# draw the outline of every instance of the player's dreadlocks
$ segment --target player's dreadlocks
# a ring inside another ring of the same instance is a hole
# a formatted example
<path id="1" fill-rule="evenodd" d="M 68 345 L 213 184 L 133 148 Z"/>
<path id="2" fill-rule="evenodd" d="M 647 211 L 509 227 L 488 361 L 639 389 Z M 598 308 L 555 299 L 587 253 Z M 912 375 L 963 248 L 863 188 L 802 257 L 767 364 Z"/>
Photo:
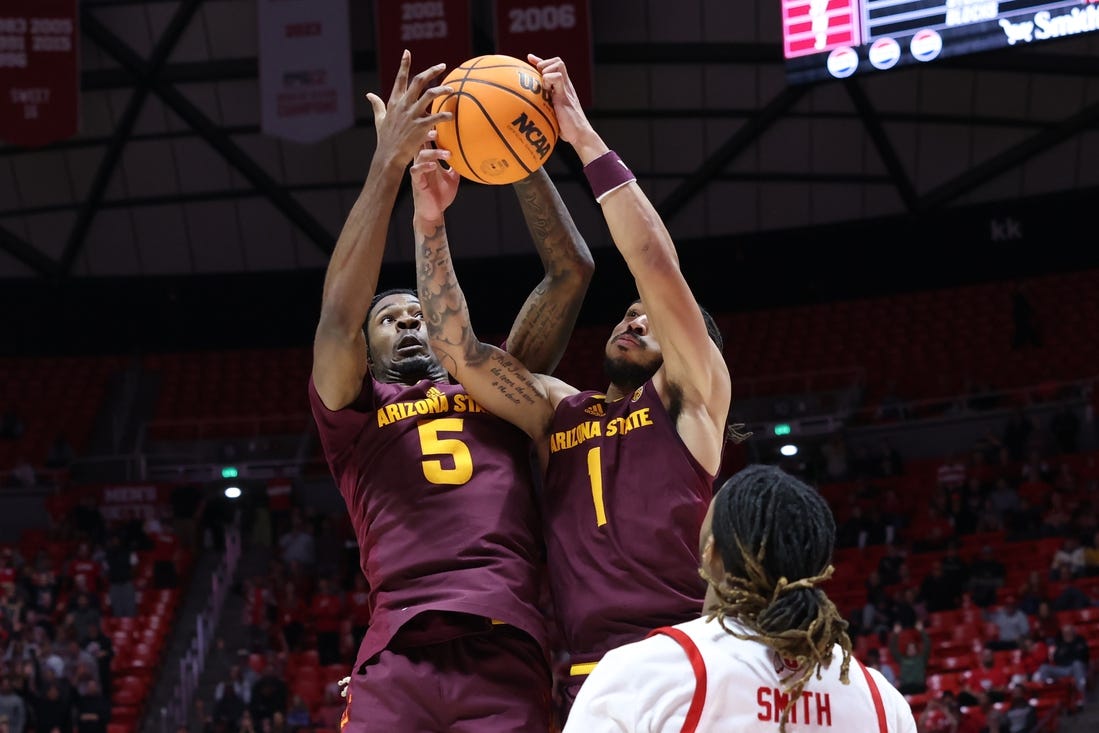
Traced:
<path id="1" fill-rule="evenodd" d="M 737 637 L 764 643 L 784 659 L 797 661 L 797 669 L 785 682 L 790 698 L 782 713 L 780 731 L 785 733 L 789 712 L 813 674 L 819 679 L 821 666 L 832 662 L 834 643 L 842 646 L 841 681 L 848 684 L 852 643 L 846 631 L 848 624 L 818 584 L 830 578 L 834 569 L 831 562 L 836 526 L 829 506 L 816 490 L 774 466 L 754 465 L 742 470 L 726 481 L 715 498 L 712 517 L 713 540 L 727 571 L 723 579 L 705 578 L 716 590 L 718 602 L 707 610 L 710 619 L 717 618 L 725 631 Z M 743 625 L 747 634 L 726 626 L 725 616 Z"/>

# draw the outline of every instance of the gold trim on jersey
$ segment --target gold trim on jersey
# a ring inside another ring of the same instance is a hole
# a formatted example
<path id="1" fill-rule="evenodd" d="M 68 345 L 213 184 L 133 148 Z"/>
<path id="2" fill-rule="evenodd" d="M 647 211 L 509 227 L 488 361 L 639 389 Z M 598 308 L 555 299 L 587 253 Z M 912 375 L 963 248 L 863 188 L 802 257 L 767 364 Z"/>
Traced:
<path id="1" fill-rule="evenodd" d="M 574 664 L 570 666 L 569 671 L 570 676 L 587 675 L 591 673 L 597 666 L 598 662 L 590 662 L 586 663 Z"/>

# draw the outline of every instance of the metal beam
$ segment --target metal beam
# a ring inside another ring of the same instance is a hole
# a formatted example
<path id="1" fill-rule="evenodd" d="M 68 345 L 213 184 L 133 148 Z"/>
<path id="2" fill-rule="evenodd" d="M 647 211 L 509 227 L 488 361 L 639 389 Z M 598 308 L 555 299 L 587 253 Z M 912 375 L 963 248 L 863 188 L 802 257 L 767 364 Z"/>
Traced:
<path id="1" fill-rule="evenodd" d="M 913 212 L 918 206 L 918 195 L 893 145 L 885 131 L 877 111 L 866 95 L 861 84 L 853 80 L 850 80 L 844 85 L 887 171 L 891 177 L 908 211 Z"/>
<path id="2" fill-rule="evenodd" d="M 1037 155 L 1063 142 L 1071 137 L 1099 124 L 1099 102 L 1096 102 L 1058 123 L 1044 128 L 1030 138 L 986 161 L 967 170 L 955 178 L 924 194 L 920 202 L 920 210 L 925 212 L 942 206 Z"/>
<path id="3" fill-rule="evenodd" d="M 6 252 L 39 274 L 47 277 L 55 275 L 58 269 L 57 263 L 44 254 L 39 250 L 5 228 L 0 227 L 0 249 Z"/>
<path id="4" fill-rule="evenodd" d="M 203 0 L 187 0 L 180 5 L 159 39 L 147 62 L 143 63 L 137 82 L 97 169 L 85 198 L 79 209 L 60 261 L 61 275 L 68 276 L 77 255 L 82 248 L 89 230 L 131 133 L 150 91 L 151 86 L 184 32 Z M 99 30 L 105 30 L 86 5 L 81 11 L 81 23 L 92 38 L 103 37 Z"/>
<path id="5" fill-rule="evenodd" d="M 211 120 L 172 85 L 157 78 L 151 85 L 153 92 L 194 130 L 250 183 L 264 197 L 296 226 L 326 255 L 330 255 L 335 243 L 335 237 L 287 191 L 281 186 Z M 142 62 L 139 56 L 119 38 L 97 21 L 93 21 L 95 40 L 110 55 L 134 76 L 140 78 L 142 70 Z"/>
<path id="6" fill-rule="evenodd" d="M 656 208 L 664 221 L 668 222 L 718 173 L 724 168 L 740 153 L 755 141 L 808 92 L 809 86 L 787 86 L 732 135 L 718 150 L 708 156 L 701 166 L 668 195 Z"/>

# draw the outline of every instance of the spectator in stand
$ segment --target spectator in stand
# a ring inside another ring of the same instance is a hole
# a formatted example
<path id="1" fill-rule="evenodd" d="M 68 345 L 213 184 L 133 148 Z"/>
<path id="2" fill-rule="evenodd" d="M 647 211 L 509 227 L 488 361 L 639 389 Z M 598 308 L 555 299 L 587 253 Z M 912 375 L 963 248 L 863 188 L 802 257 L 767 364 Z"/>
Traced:
<path id="1" fill-rule="evenodd" d="M 948 586 L 960 605 L 962 595 L 967 588 L 969 579 L 969 564 L 961 557 L 957 540 L 953 540 L 947 544 L 946 551 L 941 560 L 944 581 Z"/>
<path id="2" fill-rule="evenodd" d="M 1090 664 L 1088 643 L 1085 638 L 1077 634 L 1075 626 L 1071 624 L 1065 624 L 1061 629 L 1060 637 L 1054 641 L 1049 663 L 1042 665 L 1034 675 L 1034 681 L 1050 683 L 1055 680 L 1070 677 L 1074 680 L 1078 694 L 1077 705 L 1085 699 Z"/>
<path id="3" fill-rule="evenodd" d="M 125 539 L 119 527 L 108 531 L 105 555 L 110 610 L 112 617 L 133 617 L 136 613 L 136 591 L 133 581 L 133 569 L 139 561 L 136 554 Z"/>
<path id="4" fill-rule="evenodd" d="M 276 711 L 285 714 L 288 703 L 289 692 L 286 682 L 273 664 L 268 664 L 260 678 L 253 685 L 251 701 L 249 708 L 255 721 L 262 726 L 263 721 L 271 719 Z"/>
<path id="5" fill-rule="evenodd" d="M 927 702 L 923 710 L 917 718 L 917 727 L 918 733 L 957 733 L 959 721 L 945 699 L 938 697 L 932 697 Z"/>
<path id="6" fill-rule="evenodd" d="M 991 501 L 993 506 L 998 513 L 1002 521 L 1006 524 L 1022 509 L 1022 501 L 1014 484 L 1006 478 L 1000 478 L 995 481 L 992 489 L 987 498 Z"/>
<path id="7" fill-rule="evenodd" d="M 10 733 L 23 733 L 26 726 L 28 716 L 25 701 L 13 688 L 13 682 L 10 674 L 4 673 L 0 675 L 0 717 L 7 717 Z"/>
<path id="8" fill-rule="evenodd" d="M 294 581 L 287 581 L 282 584 L 277 609 L 277 629 L 276 646 L 282 651 L 290 653 L 301 651 L 301 644 L 304 638 L 309 611 L 307 601 Z"/>
<path id="9" fill-rule="evenodd" d="M 1019 639 L 1019 669 L 1022 679 L 1012 678 L 1013 683 L 1030 681 L 1042 665 L 1050 662 L 1050 647 L 1044 640 L 1036 639 L 1032 634 Z"/>
<path id="10" fill-rule="evenodd" d="M 1018 590 L 1017 596 L 1019 608 L 1030 617 L 1036 614 L 1041 603 L 1049 601 L 1049 592 L 1047 587 L 1046 574 L 1038 570 L 1031 570 Z"/>
<path id="11" fill-rule="evenodd" d="M 340 722 L 347 704 L 340 695 L 338 685 L 332 682 L 324 687 L 323 699 L 315 715 L 315 722 L 318 727 L 333 731 L 338 730 Z"/>
<path id="12" fill-rule="evenodd" d="M 1063 575 L 1060 571 L 1062 566 L 1067 569 L 1067 575 L 1071 578 L 1076 578 L 1082 576 L 1086 565 L 1085 552 L 1078 538 L 1072 535 L 1068 535 L 1063 538 L 1061 545 L 1054 554 L 1051 564 L 1051 579 L 1060 580 Z"/>
<path id="13" fill-rule="evenodd" d="M 82 692 L 78 696 L 76 705 L 77 733 L 107 733 L 111 714 L 111 702 L 103 693 L 97 680 L 90 679 Z"/>
<path id="14" fill-rule="evenodd" d="M 982 608 L 990 606 L 995 603 L 997 591 L 1004 583 L 1006 575 L 1006 570 L 1002 562 L 997 559 L 994 549 L 986 544 L 982 549 L 980 554 L 973 562 L 970 567 L 969 590 L 974 604 Z"/>
<path id="15" fill-rule="evenodd" d="M 893 620 L 905 628 L 913 628 L 919 623 L 926 621 L 927 611 L 925 604 L 918 596 L 918 587 L 909 585 L 897 588 L 894 595 Z"/>
<path id="16" fill-rule="evenodd" d="M 1008 707 L 1004 712 L 1004 718 L 1006 725 L 1001 727 L 1002 733 L 1033 733 L 1037 730 L 1038 720 L 1037 710 L 1031 702 L 1025 686 L 1016 684 L 1011 690 Z"/>
<path id="17" fill-rule="evenodd" d="M 971 497 L 971 500 L 978 501 L 980 506 L 976 509 L 976 523 L 974 529 L 974 533 L 982 533 L 1003 532 L 1006 528 L 1001 513 L 996 509 L 994 501 L 989 496 L 982 499 L 979 497 Z"/>
<path id="18" fill-rule="evenodd" d="M 64 577 L 69 589 L 74 591 L 83 590 L 95 595 L 101 589 L 102 567 L 92 556 L 92 545 L 87 541 L 82 541 L 77 544 L 75 555 L 67 564 Z"/>
<path id="19" fill-rule="evenodd" d="M 82 644 L 86 644 L 89 640 L 89 633 L 94 630 L 98 631 L 102 616 L 98 605 L 98 600 L 93 600 L 93 596 L 86 591 L 78 591 L 73 594 L 70 600 L 68 613 L 71 617 L 73 626 L 77 631 L 77 639 Z"/>
<path id="20" fill-rule="evenodd" d="M 962 491 L 952 491 L 948 497 L 947 516 L 956 536 L 972 534 L 976 531 L 980 502 L 983 497 L 983 493 L 973 490 L 973 484 L 977 479 L 971 479 L 969 487 Z M 956 541 L 952 538 L 948 545 Z"/>
<path id="21" fill-rule="evenodd" d="M 1038 348 L 1042 346 L 1041 328 L 1038 319 L 1037 311 L 1031 299 L 1028 285 L 1022 281 L 1018 281 L 1012 289 L 1010 300 L 1012 323 L 1012 332 L 1011 345 L 1014 350 L 1021 350 L 1031 347 Z M 1017 733 L 1013 727 L 1012 733 Z"/>
<path id="22" fill-rule="evenodd" d="M 948 514 L 949 509 L 946 503 L 946 494 L 941 491 L 935 494 L 922 512 L 916 515 L 909 528 L 908 534 L 914 552 L 935 552 L 944 550 L 948 543 L 954 539 L 955 531 L 950 521 Z"/>
<path id="23" fill-rule="evenodd" d="M 880 649 L 876 647 L 870 647 L 865 654 L 865 658 L 864 662 L 866 666 L 875 669 L 880 672 L 887 681 L 896 688 L 898 684 L 896 672 L 891 664 L 882 660 Z"/>
<path id="24" fill-rule="evenodd" d="M 1044 601 L 1039 604 L 1034 616 L 1030 619 L 1031 628 L 1030 635 L 1051 645 L 1060 637 L 1061 627 L 1050 601 Z"/>
<path id="25" fill-rule="evenodd" d="M 317 588 L 312 599 L 309 616 L 314 628 L 320 664 L 323 666 L 340 663 L 340 631 L 346 612 L 343 596 L 332 583 L 329 577 L 320 576 L 317 581 Z"/>
<path id="26" fill-rule="evenodd" d="M 959 724 L 958 733 L 1001 733 L 1006 731 L 1006 723 L 1001 712 L 996 707 L 988 695 L 978 690 L 976 694 L 976 701 L 973 705 L 963 708 Z"/>
<path id="27" fill-rule="evenodd" d="M 307 730 L 311 731 L 312 714 L 309 707 L 300 695 L 294 694 L 291 700 L 290 706 L 286 714 L 285 723 L 285 729 L 294 733 L 302 733 Z"/>
<path id="28" fill-rule="evenodd" d="M 111 662 L 115 656 L 113 640 L 105 633 L 101 621 L 89 625 L 84 650 L 95 659 L 98 669 L 98 676 L 102 689 L 109 694 L 112 690 L 111 683 Z"/>
<path id="29" fill-rule="evenodd" d="M 316 553 L 315 538 L 307 521 L 299 508 L 295 508 L 291 516 L 291 526 L 288 532 L 277 539 L 282 559 L 289 565 L 295 563 L 302 567 L 305 572 L 312 573 L 316 562 Z"/>
<path id="30" fill-rule="evenodd" d="M 1063 495 L 1051 490 L 1046 496 L 1044 504 L 1044 510 L 1039 527 L 1040 535 L 1049 537 L 1058 536 L 1063 536 L 1069 533 L 1073 518 L 1072 513 L 1067 505 Z"/>
<path id="31" fill-rule="evenodd" d="M 903 630 L 899 623 L 895 626 L 889 638 L 889 648 L 891 656 L 898 666 L 897 690 L 905 695 L 926 693 L 927 665 L 932 647 L 930 638 L 924 629 L 922 623 L 917 623 L 915 627 L 920 637 L 920 645 L 913 641 L 907 641 L 902 653 L 899 640 Z"/>
<path id="32" fill-rule="evenodd" d="M 37 730 L 46 733 L 53 733 L 54 729 L 66 733 L 73 729 L 74 710 L 72 700 L 64 695 L 61 686 L 54 681 L 41 687 L 42 692 L 33 699 L 32 705 Z"/>
<path id="33" fill-rule="evenodd" d="M 978 695 L 982 692 L 986 694 L 995 702 L 1001 702 L 1007 698 L 1010 679 L 1002 666 L 998 665 L 993 650 L 986 647 L 979 654 L 978 664 L 970 670 L 964 680 L 962 692 L 959 696 L 959 702 L 963 705 L 972 705 L 978 703 Z"/>
<path id="34" fill-rule="evenodd" d="M 1099 531 L 1095 531 L 1091 536 L 1091 543 L 1083 549 L 1084 561 L 1084 575 L 1089 576 L 1099 575 Z"/>
<path id="35" fill-rule="evenodd" d="M 235 685 L 220 683 L 215 691 L 215 703 L 213 707 L 213 716 L 215 720 L 223 720 L 230 724 L 230 729 L 234 729 L 239 723 L 248 706 Z"/>
<path id="36" fill-rule="evenodd" d="M 905 549 L 897 544 L 891 544 L 886 547 L 886 553 L 880 558 L 877 569 L 882 585 L 888 586 L 899 582 L 901 577 L 901 567 L 907 562 L 907 553 Z"/>
<path id="37" fill-rule="evenodd" d="M 1076 585 L 1075 577 L 1067 563 L 1061 563 L 1058 567 L 1052 585 L 1056 594 L 1051 601 L 1051 607 L 1054 612 L 1087 608 L 1093 604 L 1089 596 Z"/>
<path id="38" fill-rule="evenodd" d="M 230 688 L 246 707 L 251 701 L 251 686 L 245 679 L 242 664 L 233 662 L 228 669 L 227 678 L 217 683 L 214 690 L 214 696 L 215 702 L 220 701 Z"/>
<path id="39" fill-rule="evenodd" d="M 927 612 L 931 613 L 958 608 L 961 601 L 962 586 L 954 579 L 947 577 L 942 561 L 938 560 L 932 562 L 928 575 L 920 583 L 919 596 L 926 608 Z"/>
<path id="40" fill-rule="evenodd" d="M 1006 596 L 1003 605 L 991 612 L 983 611 L 984 618 L 997 626 L 999 636 L 995 639 L 986 641 L 986 645 L 989 649 L 1002 650 L 1018 649 L 1018 639 L 1029 634 L 1030 630 L 1030 619 L 1019 607 L 1015 596 Z"/>

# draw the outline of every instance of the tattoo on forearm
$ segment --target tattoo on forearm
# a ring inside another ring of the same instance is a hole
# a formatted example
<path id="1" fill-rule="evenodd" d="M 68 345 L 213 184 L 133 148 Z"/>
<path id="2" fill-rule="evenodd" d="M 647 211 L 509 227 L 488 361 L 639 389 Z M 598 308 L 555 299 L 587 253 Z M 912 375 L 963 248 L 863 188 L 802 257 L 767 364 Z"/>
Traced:
<path id="1" fill-rule="evenodd" d="M 513 404 L 523 406 L 530 406 L 536 403 L 536 395 L 535 386 L 516 371 L 516 361 L 506 353 L 498 352 L 491 356 L 496 365 L 488 369 L 495 378 L 492 382 L 493 387 Z"/>
<path id="2" fill-rule="evenodd" d="M 459 357 L 464 364 L 477 365 L 487 358 L 488 349 L 476 339 L 470 324 L 464 296 L 459 286 L 447 244 L 445 228 L 440 226 L 417 242 L 417 283 L 422 306 L 427 317 L 425 325 L 431 338 L 436 342 L 436 354 L 449 372 L 454 373 Z M 439 342 L 448 346 L 440 348 Z"/>

